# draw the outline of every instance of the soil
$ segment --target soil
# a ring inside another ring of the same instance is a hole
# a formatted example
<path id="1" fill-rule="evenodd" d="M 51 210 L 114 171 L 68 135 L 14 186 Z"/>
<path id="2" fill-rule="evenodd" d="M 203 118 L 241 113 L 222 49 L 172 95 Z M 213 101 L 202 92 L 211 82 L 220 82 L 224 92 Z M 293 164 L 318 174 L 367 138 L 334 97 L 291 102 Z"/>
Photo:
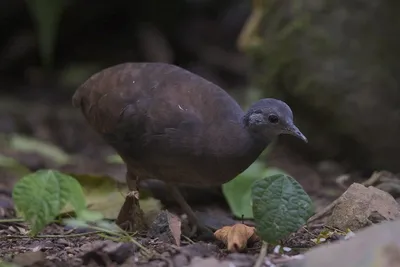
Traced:
<path id="1" fill-rule="evenodd" d="M 16 263 L 24 263 L 24 266 L 80 266 L 84 265 L 97 266 L 186 266 L 196 257 L 206 258 L 211 257 L 219 260 L 230 259 L 238 266 L 253 266 L 262 246 L 260 242 L 253 243 L 243 253 L 229 253 L 221 242 L 217 241 L 208 243 L 201 241 L 182 239 L 180 247 L 163 242 L 155 238 L 150 239 L 143 236 L 133 236 L 135 240 L 152 252 L 152 256 L 144 255 L 135 244 L 128 242 L 118 242 L 107 239 L 94 232 L 88 232 L 84 233 L 68 230 L 58 224 L 53 224 L 46 227 L 41 234 L 34 238 L 26 235 L 28 228 L 24 223 L 2 223 L 0 233 L 0 257 L 5 261 L 12 261 Z M 292 248 L 292 252 L 285 252 L 285 257 L 274 252 L 274 247 L 269 248 L 268 257 L 277 263 L 283 263 L 288 260 L 287 256 L 302 253 L 316 244 L 310 240 L 317 237 L 323 229 L 323 225 L 317 225 L 309 230 L 304 228 L 293 234 L 281 245 Z M 133 263 L 137 265 L 128 265 Z"/>

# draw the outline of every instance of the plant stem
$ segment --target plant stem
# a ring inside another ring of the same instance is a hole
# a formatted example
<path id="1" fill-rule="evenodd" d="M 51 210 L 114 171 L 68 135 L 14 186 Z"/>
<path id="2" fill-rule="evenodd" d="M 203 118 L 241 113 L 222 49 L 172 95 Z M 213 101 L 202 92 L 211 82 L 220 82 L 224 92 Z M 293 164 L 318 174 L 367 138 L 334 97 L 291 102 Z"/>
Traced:
<path id="1" fill-rule="evenodd" d="M 260 253 L 258 257 L 256 262 L 253 267 L 261 267 L 263 264 L 265 260 L 266 254 L 267 256 L 268 243 L 264 241 L 263 242 L 262 246 L 260 252 Z"/>

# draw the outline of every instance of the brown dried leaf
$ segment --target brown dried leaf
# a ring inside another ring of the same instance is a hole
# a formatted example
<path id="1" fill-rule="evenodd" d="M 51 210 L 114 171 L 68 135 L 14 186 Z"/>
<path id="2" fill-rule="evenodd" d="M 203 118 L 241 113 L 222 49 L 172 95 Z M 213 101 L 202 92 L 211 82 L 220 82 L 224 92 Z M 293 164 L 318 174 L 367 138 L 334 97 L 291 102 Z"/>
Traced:
<path id="1" fill-rule="evenodd" d="M 177 246 L 180 246 L 181 232 L 181 221 L 178 216 L 174 215 L 175 214 L 168 213 L 168 222 L 169 228 Z"/>
<path id="2" fill-rule="evenodd" d="M 248 241 L 255 242 L 259 239 L 255 232 L 255 228 L 239 223 L 232 226 L 226 226 L 218 230 L 214 234 L 214 236 L 225 244 L 230 252 L 240 252 L 246 249 Z"/>

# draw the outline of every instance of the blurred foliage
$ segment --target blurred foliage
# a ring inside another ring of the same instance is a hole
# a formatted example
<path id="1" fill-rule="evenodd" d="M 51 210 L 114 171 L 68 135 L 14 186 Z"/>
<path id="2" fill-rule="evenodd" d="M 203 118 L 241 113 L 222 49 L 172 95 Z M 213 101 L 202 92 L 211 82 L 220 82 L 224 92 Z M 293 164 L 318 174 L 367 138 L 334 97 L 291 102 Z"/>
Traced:
<path id="1" fill-rule="evenodd" d="M 54 63 L 54 52 L 56 40 L 60 23 L 64 8 L 65 2 L 64 0 L 26 0 L 29 10 L 34 21 L 36 26 L 37 36 L 42 62 L 44 67 L 48 69 L 52 68 Z"/>
<path id="2" fill-rule="evenodd" d="M 293 39 L 299 39 L 300 36 L 309 34 L 308 29 L 310 26 L 311 14 L 305 10 L 301 1 L 292 2 L 290 9 L 290 16 L 294 19 L 287 20 L 287 10 L 283 9 L 279 1 L 265 1 L 257 0 L 253 2 L 253 10 L 248 22 L 241 35 L 240 44 L 241 49 L 247 52 L 252 61 L 252 68 L 258 70 L 252 73 L 252 83 L 263 91 L 263 95 L 267 95 L 269 90 L 278 91 L 276 80 L 282 71 L 287 72 L 292 69 L 297 72 L 301 70 L 297 69 L 297 59 L 295 53 L 297 49 L 296 43 L 292 42 Z M 299 76 L 304 78 L 299 85 L 299 90 L 304 90 L 308 89 L 310 76 L 301 76 L 298 72 L 295 77 Z M 314 41 L 324 44 L 327 39 L 320 35 L 321 39 L 317 38 Z"/>
<path id="3" fill-rule="evenodd" d="M 94 73 L 101 70 L 101 66 L 97 64 L 93 63 L 79 63 L 81 64 L 74 63 L 76 64 L 72 63 L 70 64 L 64 68 L 60 74 L 59 79 L 60 84 L 67 87 L 74 88 L 80 84 Z"/>
<path id="4" fill-rule="evenodd" d="M 107 156 L 106 161 L 107 163 L 114 164 L 124 164 L 123 159 L 117 154 L 114 154 Z"/>
<path id="5" fill-rule="evenodd" d="M 0 146 L 4 149 L 10 149 L 14 151 L 21 152 L 31 152 L 36 153 L 41 156 L 53 161 L 57 164 L 62 165 L 67 163 L 71 160 L 70 156 L 61 149 L 53 144 L 30 137 L 25 136 L 17 134 L 8 135 L 0 134 Z"/>
<path id="6" fill-rule="evenodd" d="M 363 0 L 357 2 L 351 1 L 269 1 L 254 0 L 252 13 L 257 15 L 257 20 L 246 34 L 242 44 L 251 62 L 251 84 L 262 91 L 262 96 L 282 99 L 292 108 L 296 122 L 310 140 L 307 147 L 292 143 L 288 145 L 305 157 L 319 160 L 328 158 L 343 163 L 350 168 L 370 172 L 375 169 L 386 169 L 397 173 L 400 169 L 396 159 L 400 151 L 398 119 L 400 98 L 399 49 L 400 39 L 396 33 L 400 19 L 396 11 L 400 5 L 396 2 L 374 2 Z"/>
<path id="7" fill-rule="evenodd" d="M 18 161 L 11 157 L 10 157 L 0 154 L 0 169 L 3 169 L 19 177 L 27 174 L 30 173 L 30 170 L 26 167 L 18 162 Z"/>

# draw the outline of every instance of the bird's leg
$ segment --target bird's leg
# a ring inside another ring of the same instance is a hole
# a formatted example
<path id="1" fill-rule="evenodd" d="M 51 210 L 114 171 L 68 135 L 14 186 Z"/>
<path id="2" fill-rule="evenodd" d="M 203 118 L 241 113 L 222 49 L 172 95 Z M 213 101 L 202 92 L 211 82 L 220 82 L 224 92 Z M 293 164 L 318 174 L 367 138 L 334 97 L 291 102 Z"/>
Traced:
<path id="1" fill-rule="evenodd" d="M 127 195 L 124 203 L 119 213 L 116 223 L 123 229 L 130 232 L 139 231 L 145 229 L 146 224 L 145 224 L 143 211 L 141 209 L 139 203 L 139 193 L 138 189 L 139 179 L 138 177 L 128 170 L 126 176 L 126 181 L 129 189 L 129 193 Z"/>
<path id="2" fill-rule="evenodd" d="M 169 189 L 171 194 L 177 202 L 181 207 L 183 211 L 187 214 L 189 222 L 194 226 L 194 231 L 191 232 L 196 232 L 197 230 L 201 230 L 200 231 L 208 236 L 213 235 L 212 231 L 208 228 L 200 221 L 198 219 L 191 207 L 188 204 L 177 187 L 173 185 L 168 184 Z"/>

